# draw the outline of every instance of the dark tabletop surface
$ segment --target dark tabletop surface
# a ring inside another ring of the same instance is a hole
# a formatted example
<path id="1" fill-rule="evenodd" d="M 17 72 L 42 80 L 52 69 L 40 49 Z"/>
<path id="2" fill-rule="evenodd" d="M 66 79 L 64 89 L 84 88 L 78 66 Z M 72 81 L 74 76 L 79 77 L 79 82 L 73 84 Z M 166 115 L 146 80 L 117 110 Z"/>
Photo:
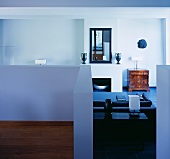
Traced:
<path id="1" fill-rule="evenodd" d="M 137 120 L 141 119 L 140 120 L 142 119 L 144 120 L 148 119 L 146 115 L 143 113 L 139 113 L 139 117 L 131 117 L 130 118 L 129 113 L 126 113 L 122 112 L 124 113 L 120 112 L 113 112 L 111 115 L 111 119 L 114 120 L 135 120 L 133 119 Z M 98 112 L 93 114 L 93 119 L 100 119 L 98 120 L 102 119 L 101 120 L 106 118 L 106 114 L 103 112 Z"/>

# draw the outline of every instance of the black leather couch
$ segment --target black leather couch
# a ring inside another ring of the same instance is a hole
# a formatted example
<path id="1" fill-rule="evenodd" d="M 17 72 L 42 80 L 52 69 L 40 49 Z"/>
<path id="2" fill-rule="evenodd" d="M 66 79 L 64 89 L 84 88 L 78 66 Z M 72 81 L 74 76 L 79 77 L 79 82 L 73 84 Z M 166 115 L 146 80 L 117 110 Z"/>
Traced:
<path id="1" fill-rule="evenodd" d="M 124 95 L 121 96 L 123 96 L 125 100 L 121 100 L 117 99 L 117 95 L 115 93 L 116 99 L 117 100 L 113 100 L 109 98 L 105 99 L 105 101 L 98 101 L 93 101 L 93 107 L 102 107 L 106 104 L 105 103 L 106 100 L 110 99 L 111 101 L 112 107 L 129 107 L 129 104 L 128 97 Z M 152 101 L 143 93 L 143 94 L 138 96 L 140 96 L 140 107 L 151 107 L 152 105 Z"/>
<path id="2" fill-rule="evenodd" d="M 113 94 L 109 96 L 105 94 L 99 94 L 101 95 L 101 99 L 104 99 L 102 100 L 94 100 L 93 103 L 93 111 L 96 115 L 97 112 L 105 112 L 106 114 L 112 112 L 112 113 L 117 112 L 129 112 L 129 107 L 128 94 L 122 94 L 125 95 L 126 101 L 117 101 L 116 97 L 116 93 L 110 93 Z M 147 116 L 148 120 L 146 126 L 146 138 L 148 141 L 152 141 L 156 142 L 156 107 L 153 105 L 151 100 L 144 94 L 142 94 L 142 99 L 140 102 L 140 112 L 145 114 Z M 105 96 L 105 99 L 102 97 Z M 98 132 L 96 131 L 95 131 L 96 133 Z M 111 98 L 106 98 L 109 97 Z M 94 126 L 96 127 L 95 124 Z"/>
<path id="3" fill-rule="evenodd" d="M 140 107 L 151 107 L 152 103 L 152 101 L 148 99 L 148 97 L 143 93 L 143 94 L 138 96 L 140 96 Z M 112 101 L 112 107 L 129 107 L 129 102 L 127 98 L 127 97 L 124 96 L 125 100 L 126 101 L 122 101 L 116 100 L 117 101 Z"/>

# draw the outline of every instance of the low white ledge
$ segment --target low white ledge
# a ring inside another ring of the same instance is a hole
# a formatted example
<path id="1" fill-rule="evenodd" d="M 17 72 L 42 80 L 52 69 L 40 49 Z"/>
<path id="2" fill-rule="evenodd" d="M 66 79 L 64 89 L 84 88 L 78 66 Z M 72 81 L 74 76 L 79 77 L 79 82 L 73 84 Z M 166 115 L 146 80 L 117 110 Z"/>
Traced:
<path id="1" fill-rule="evenodd" d="M 35 65 L 30 66 L 14 65 L 15 66 L 10 65 L 0 66 L 0 120 L 14 120 L 27 121 L 25 120 L 32 121 L 73 121 L 73 102 L 74 104 L 73 97 L 74 89 L 77 79 L 79 71 L 80 66 L 51 66 L 43 65 L 39 66 Z"/>

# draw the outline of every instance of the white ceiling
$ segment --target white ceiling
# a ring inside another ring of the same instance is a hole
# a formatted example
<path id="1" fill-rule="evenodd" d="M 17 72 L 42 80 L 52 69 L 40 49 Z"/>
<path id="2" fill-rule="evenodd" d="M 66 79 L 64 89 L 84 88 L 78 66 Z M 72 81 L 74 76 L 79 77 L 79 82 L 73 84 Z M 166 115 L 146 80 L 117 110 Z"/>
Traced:
<path id="1" fill-rule="evenodd" d="M 119 7 L 1 7 L 0 10 L 0 19 L 17 19 L 22 18 L 20 19 L 33 18 L 71 18 L 75 19 L 94 18 L 103 18 L 107 19 L 114 18 L 170 18 L 170 7 Z"/>

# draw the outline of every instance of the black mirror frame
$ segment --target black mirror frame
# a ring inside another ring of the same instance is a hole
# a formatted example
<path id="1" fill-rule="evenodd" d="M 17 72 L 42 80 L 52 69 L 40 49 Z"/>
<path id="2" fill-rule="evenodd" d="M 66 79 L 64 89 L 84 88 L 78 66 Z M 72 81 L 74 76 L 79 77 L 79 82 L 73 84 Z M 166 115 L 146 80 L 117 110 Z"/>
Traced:
<path id="1" fill-rule="evenodd" d="M 90 61 L 89 59 L 90 63 L 112 63 L 112 55 L 111 48 L 112 40 L 111 42 L 112 32 L 112 28 L 90 28 L 90 57 L 89 55 L 90 59 Z M 100 60 L 96 61 L 92 60 L 92 31 L 94 31 L 94 30 L 98 31 L 96 30 L 103 30 L 101 31 L 108 30 L 110 31 L 110 38 L 109 36 L 110 44 L 110 49 L 109 47 L 110 51 L 110 54 L 109 52 L 110 59 L 108 61 Z"/>

